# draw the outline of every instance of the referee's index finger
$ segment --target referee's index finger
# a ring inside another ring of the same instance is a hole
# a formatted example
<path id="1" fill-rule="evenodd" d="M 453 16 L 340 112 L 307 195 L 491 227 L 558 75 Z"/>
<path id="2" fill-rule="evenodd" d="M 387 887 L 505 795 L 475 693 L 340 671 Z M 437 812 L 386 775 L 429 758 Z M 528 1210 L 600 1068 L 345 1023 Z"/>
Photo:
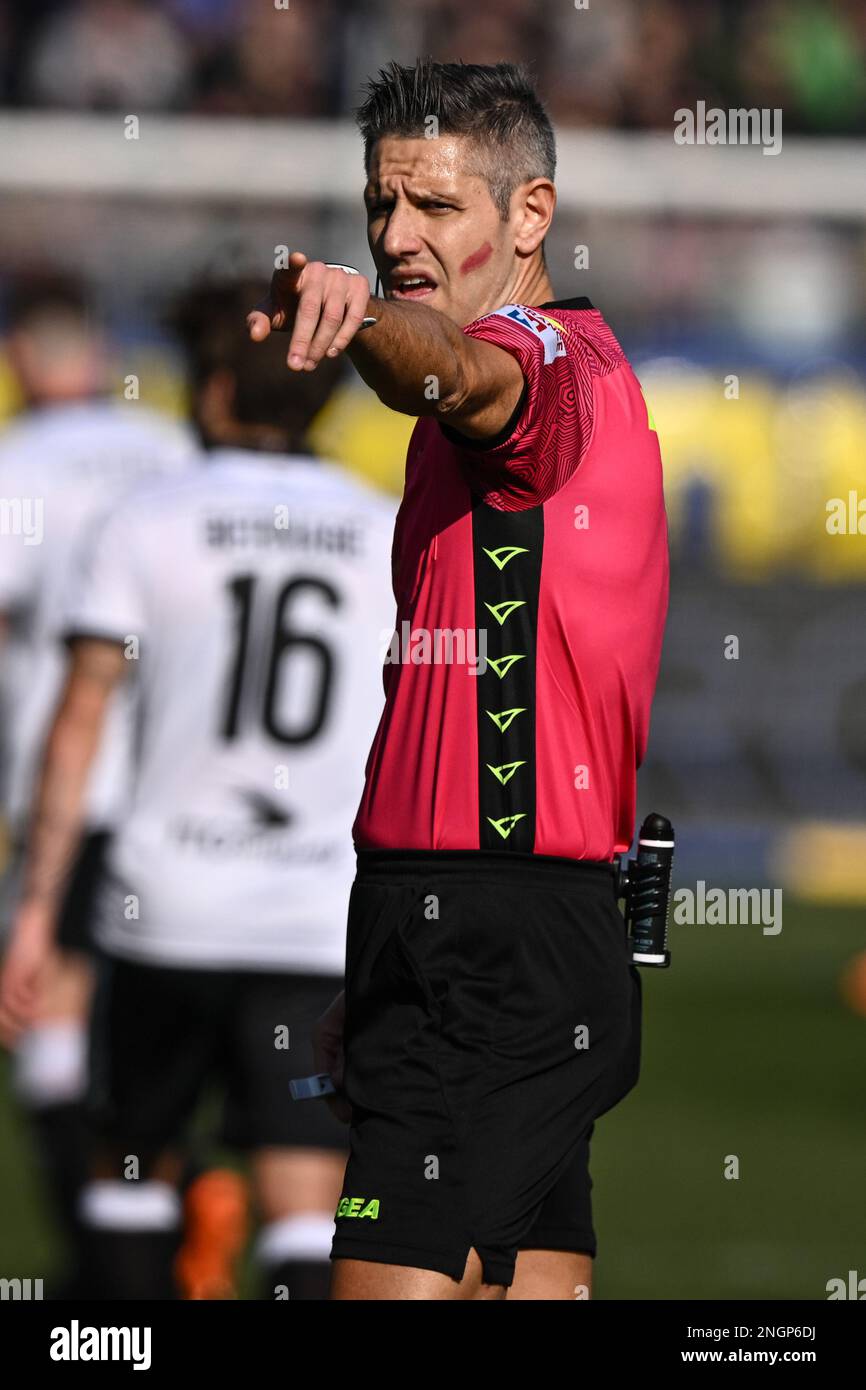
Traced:
<path id="1" fill-rule="evenodd" d="M 290 252 L 288 266 L 274 271 L 267 297 L 254 307 L 247 317 L 246 322 L 251 339 L 256 342 L 264 341 L 272 331 L 281 331 L 286 327 L 287 315 L 283 305 L 285 297 L 297 294 L 299 278 L 309 261 L 304 252 Z"/>

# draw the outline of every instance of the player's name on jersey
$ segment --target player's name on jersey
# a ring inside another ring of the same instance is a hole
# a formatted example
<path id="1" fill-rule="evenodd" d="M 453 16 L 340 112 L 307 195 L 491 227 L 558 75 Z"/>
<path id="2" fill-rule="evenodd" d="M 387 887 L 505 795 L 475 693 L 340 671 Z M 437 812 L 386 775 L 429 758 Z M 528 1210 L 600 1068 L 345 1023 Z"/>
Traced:
<path id="1" fill-rule="evenodd" d="M 295 862 L 326 862 L 339 860 L 344 849 L 339 840 L 308 837 L 296 842 L 294 835 L 300 829 L 296 813 L 268 803 L 268 797 L 253 793 L 248 798 L 254 820 L 249 824 L 238 823 L 227 817 L 210 817 L 184 815 L 169 822 L 167 832 L 171 841 L 181 850 L 191 850 L 206 854 L 243 856 Z"/>
<path id="2" fill-rule="evenodd" d="M 353 520 L 339 521 L 312 521 L 285 515 L 282 508 L 276 508 L 269 514 L 241 516 L 233 515 L 208 515 L 205 520 L 205 533 L 208 546 L 220 549 L 276 548 L 292 551 L 318 551 L 350 557 L 361 556 L 364 552 L 364 532 L 362 526 Z"/>

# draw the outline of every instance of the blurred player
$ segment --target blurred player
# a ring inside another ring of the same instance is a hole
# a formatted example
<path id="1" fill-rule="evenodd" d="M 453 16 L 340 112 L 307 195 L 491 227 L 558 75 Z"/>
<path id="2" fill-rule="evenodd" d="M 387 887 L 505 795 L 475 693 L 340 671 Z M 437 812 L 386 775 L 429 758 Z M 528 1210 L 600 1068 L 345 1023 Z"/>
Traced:
<path id="1" fill-rule="evenodd" d="M 262 1227 L 258 1246 L 268 1297 L 326 1297 L 334 1211 L 345 1161 L 345 1132 L 323 1104 L 291 1102 L 288 1080 L 312 1072 L 311 1025 L 332 998 L 344 961 L 345 910 L 353 872 L 350 828 L 369 740 L 381 708 L 381 646 L 394 614 L 386 575 L 393 507 L 335 465 L 315 460 L 305 452 L 305 431 L 333 388 L 338 367 L 287 385 L 282 354 L 275 344 L 269 367 L 239 329 L 243 292 L 213 289 L 192 297 L 180 319 L 191 363 L 194 414 L 209 460 L 198 476 L 141 490 L 118 506 L 87 546 L 80 583 L 64 609 L 72 654 L 66 689 L 47 746 L 13 958 L 49 936 L 58 903 L 57 885 L 82 823 L 82 794 L 113 697 L 126 678 L 134 684 L 139 735 L 132 797 L 111 841 L 96 934 L 105 959 L 95 1002 L 92 1033 L 93 1103 L 101 1143 L 98 1173 L 83 1195 L 95 1273 L 107 1297 L 170 1298 L 180 1216 L 177 1151 L 205 1086 L 218 1082 L 226 1099 L 224 1139 L 249 1154 Z M 9 965 L 1 997 L 8 1015 L 27 1014 L 29 976 Z M 136 1181 L 129 1181 L 129 1155 L 137 1157 Z"/>
<path id="2" fill-rule="evenodd" d="M 81 288 L 66 279 L 23 281 L 13 292 L 8 318 L 7 354 L 26 408 L 0 439 L 0 490 L 6 523 L 0 536 L 0 627 L 3 719 L 2 750 L 3 808 L 12 841 L 11 863 L 3 884 L 3 917 L 8 921 L 15 901 L 21 854 L 40 750 L 63 680 L 64 656 L 57 638 L 57 618 L 67 591 L 73 550 L 93 517 L 142 477 L 182 471 L 196 452 L 191 433 L 139 403 L 122 403 L 109 398 L 110 345 L 88 310 Z M 89 960 L 93 889 L 107 835 L 125 795 L 129 752 L 127 708 L 119 702 L 88 784 L 80 849 L 61 908 L 57 949 L 47 957 L 31 1025 L 16 1047 L 14 1076 L 17 1093 L 33 1120 L 42 1165 L 68 1234 L 76 1242 L 75 1200 L 85 1167 L 80 1103 L 85 1082 L 85 1017 L 92 975 Z"/>
<path id="3" fill-rule="evenodd" d="M 333 1296 L 339 1299 L 500 1298 L 513 1282 L 517 1297 L 574 1298 L 592 1256 L 584 1146 L 594 1121 L 635 1085 L 639 1064 L 641 996 L 614 890 L 613 859 L 633 838 L 636 772 L 644 753 L 667 604 L 668 563 L 659 448 L 638 383 L 612 331 L 586 298 L 555 300 L 542 249 L 555 207 L 555 144 L 548 116 L 525 74 L 511 65 L 390 65 L 372 84 L 358 120 L 366 146 L 368 239 L 385 298 L 371 297 L 366 279 L 297 255 L 274 278 L 270 299 L 249 320 L 254 340 L 286 328 L 290 369 L 310 372 L 344 349 L 385 405 L 421 417 L 411 441 L 393 551 L 398 630 L 462 634 L 474 658 L 393 662 L 354 834 L 360 854 L 348 925 L 345 1007 L 345 1094 L 353 1109 L 351 1152 L 336 1224 Z M 339 1052 L 340 1000 L 321 1030 L 325 1058 Z"/>

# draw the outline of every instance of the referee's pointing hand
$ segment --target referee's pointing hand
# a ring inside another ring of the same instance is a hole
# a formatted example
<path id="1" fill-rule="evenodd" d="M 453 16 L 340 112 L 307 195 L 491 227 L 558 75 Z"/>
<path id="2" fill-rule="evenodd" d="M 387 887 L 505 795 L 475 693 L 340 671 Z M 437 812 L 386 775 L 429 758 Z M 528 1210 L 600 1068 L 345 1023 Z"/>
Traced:
<path id="1" fill-rule="evenodd" d="M 263 341 L 273 331 L 292 331 L 286 362 L 291 370 L 313 370 L 324 356 L 335 357 L 348 346 L 363 322 L 367 308 L 371 288 L 366 277 L 316 261 L 309 262 L 302 252 L 291 252 L 288 269 L 275 270 L 267 298 L 248 315 L 247 322 L 250 336 L 254 342 Z"/>

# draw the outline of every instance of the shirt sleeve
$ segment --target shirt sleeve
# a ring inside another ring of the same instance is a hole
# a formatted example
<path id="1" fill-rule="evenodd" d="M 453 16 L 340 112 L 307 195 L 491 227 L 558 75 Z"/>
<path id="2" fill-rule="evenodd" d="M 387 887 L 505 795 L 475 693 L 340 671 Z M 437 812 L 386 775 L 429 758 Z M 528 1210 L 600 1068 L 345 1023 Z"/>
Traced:
<path id="1" fill-rule="evenodd" d="M 127 508 L 119 508 L 86 528 L 77 549 L 69 572 L 66 598 L 60 616 L 58 636 L 68 641 L 78 637 L 100 638 L 123 643 L 130 636 L 142 636 L 146 623 L 146 609 L 134 542 L 137 528 L 135 519 Z"/>
<path id="2" fill-rule="evenodd" d="M 526 306 L 508 305 L 473 323 L 464 330 L 469 336 L 491 343 L 511 353 L 522 367 L 525 388 L 517 409 L 500 436 L 492 440 L 474 441 L 443 425 L 443 433 L 456 448 L 470 484 L 488 502 L 505 510 L 519 510 L 540 504 L 556 493 L 570 478 L 578 466 L 592 428 L 592 381 L 587 353 L 579 337 L 558 324 L 555 317 Z"/>

